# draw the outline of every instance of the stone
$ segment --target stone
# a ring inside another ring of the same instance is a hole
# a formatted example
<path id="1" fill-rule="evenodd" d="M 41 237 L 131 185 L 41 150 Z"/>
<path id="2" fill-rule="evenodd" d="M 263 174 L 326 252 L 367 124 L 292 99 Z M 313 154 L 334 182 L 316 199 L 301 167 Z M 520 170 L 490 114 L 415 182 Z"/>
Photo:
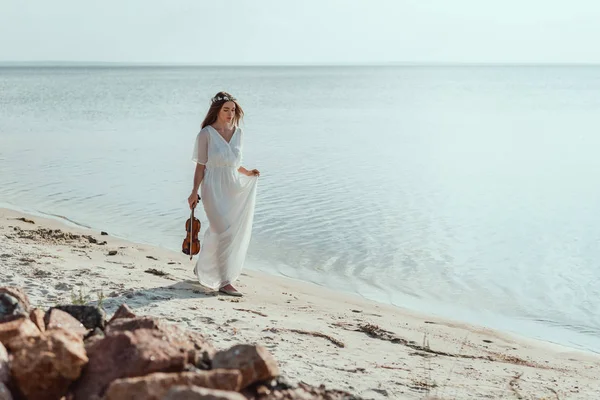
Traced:
<path id="1" fill-rule="evenodd" d="M 212 368 L 217 369 L 234 369 L 239 370 L 242 374 L 242 387 L 244 388 L 256 382 L 272 379 L 280 375 L 278 364 L 274 357 L 270 354 L 266 348 L 258 345 L 236 345 L 227 350 L 217 352 L 212 359 Z"/>
<path id="2" fill-rule="evenodd" d="M 5 384 L 9 382 L 10 377 L 10 373 L 9 360 L 8 353 L 4 345 L 0 342 L 0 384 Z"/>
<path id="3" fill-rule="evenodd" d="M 28 313 L 30 312 L 30 303 L 27 295 L 24 290 L 18 287 L 8 286 L 6 287 L 0 287 L 0 294 L 5 293 L 14 297 L 18 299 L 19 302 L 22 306 L 25 312 Z"/>
<path id="4" fill-rule="evenodd" d="M 84 327 L 82 323 L 67 313 L 58 309 L 54 308 L 48 311 L 45 315 L 46 330 L 57 329 L 63 329 L 78 334 L 82 339 L 86 335 L 88 330 Z"/>
<path id="5" fill-rule="evenodd" d="M 27 312 L 23 306 L 16 297 L 6 293 L 0 293 L 0 322 L 4 321 L 12 317 L 17 316 L 27 316 Z"/>
<path id="6" fill-rule="evenodd" d="M 0 383 L 0 400 L 13 400 L 11 393 L 8 388 L 4 383 Z"/>
<path id="7" fill-rule="evenodd" d="M 172 387 L 167 394 L 162 400 L 247 400 L 246 397 L 236 392 L 209 389 L 198 387 L 180 386 Z"/>
<path id="8" fill-rule="evenodd" d="M 113 319 L 107 326 L 105 330 L 106 334 L 110 335 L 117 332 L 128 331 L 134 331 L 140 329 L 150 329 L 158 332 L 170 343 L 188 353 L 188 358 L 189 362 L 202 369 L 210 369 L 210 360 L 217 350 L 214 347 L 203 335 L 198 332 L 184 330 L 175 325 L 167 323 L 159 319 L 148 317 Z"/>
<path id="9" fill-rule="evenodd" d="M 111 382 L 117 379 L 142 376 L 157 372 L 182 372 L 187 363 L 187 353 L 167 340 L 161 331 L 146 329 L 138 329 L 133 331 L 120 331 L 114 332 L 86 347 L 89 362 L 81 377 L 75 384 L 72 392 L 74 400 L 92 400 L 101 399 Z"/>
<path id="10" fill-rule="evenodd" d="M 31 311 L 29 316 L 30 320 L 34 323 L 41 332 L 45 332 L 45 321 L 44 323 L 45 312 L 40 309 L 36 308 Z"/>
<path id="11" fill-rule="evenodd" d="M 182 385 L 185 386 L 197 386 L 212 389 L 231 391 L 236 391 L 240 390 L 241 380 L 241 375 L 239 371 L 231 370 L 214 370 L 210 371 L 187 372 L 177 373 L 155 373 L 141 377 L 120 379 L 112 382 L 107 391 L 105 396 L 105 400 L 126 400 L 131 399 L 160 400 L 164 397 L 171 387 Z"/>
<path id="12" fill-rule="evenodd" d="M 86 329 L 91 330 L 97 328 L 104 329 L 106 322 L 105 320 L 106 314 L 100 307 L 84 305 L 60 305 L 53 308 L 66 312 L 79 321 Z"/>
<path id="13" fill-rule="evenodd" d="M 83 368 L 88 361 L 81 336 L 61 329 L 55 329 L 47 331 L 36 337 L 20 338 L 12 342 L 13 346 L 11 366 L 12 380 L 25 400 L 52 400 L 59 399 L 66 394 L 69 387 L 80 375 Z"/>
<path id="14" fill-rule="evenodd" d="M 23 316 L 19 316 L 11 320 L 0 323 L 0 342 L 9 350 L 11 350 L 11 342 L 19 338 L 39 336 L 41 333 L 34 323 L 28 318 Z"/>
<path id="15" fill-rule="evenodd" d="M 136 318 L 136 316 L 129 306 L 126 305 L 128 304 L 123 303 L 117 310 L 109 322 L 109 324 L 118 319 L 127 318 Z"/>

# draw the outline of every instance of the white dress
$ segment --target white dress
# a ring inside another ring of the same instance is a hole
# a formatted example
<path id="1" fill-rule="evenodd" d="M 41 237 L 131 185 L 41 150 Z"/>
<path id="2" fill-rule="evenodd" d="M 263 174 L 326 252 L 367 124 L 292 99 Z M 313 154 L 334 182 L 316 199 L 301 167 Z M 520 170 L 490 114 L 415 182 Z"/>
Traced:
<path id="1" fill-rule="evenodd" d="M 202 285 L 214 289 L 220 288 L 234 282 L 240 275 L 249 245 L 254 213 L 258 177 L 249 177 L 237 171 L 241 164 L 243 134 L 241 128 L 236 128 L 229 143 L 211 126 L 205 126 L 197 136 L 192 159 L 197 163 L 206 165 L 205 173 L 201 186 L 201 198 L 209 223 L 208 228 L 201 243 L 201 248 L 194 272 Z"/>

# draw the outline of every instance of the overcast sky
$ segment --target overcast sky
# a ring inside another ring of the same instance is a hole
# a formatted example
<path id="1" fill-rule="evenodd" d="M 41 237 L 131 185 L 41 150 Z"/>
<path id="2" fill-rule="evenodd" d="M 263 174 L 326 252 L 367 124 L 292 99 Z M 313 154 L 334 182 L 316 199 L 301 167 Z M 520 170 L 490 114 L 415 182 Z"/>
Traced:
<path id="1" fill-rule="evenodd" d="M 527 63 L 600 63 L 600 0 L 252 0 L 0 0 L 0 61 L 84 61 L 221 64 L 304 64 L 436 62 Z"/>

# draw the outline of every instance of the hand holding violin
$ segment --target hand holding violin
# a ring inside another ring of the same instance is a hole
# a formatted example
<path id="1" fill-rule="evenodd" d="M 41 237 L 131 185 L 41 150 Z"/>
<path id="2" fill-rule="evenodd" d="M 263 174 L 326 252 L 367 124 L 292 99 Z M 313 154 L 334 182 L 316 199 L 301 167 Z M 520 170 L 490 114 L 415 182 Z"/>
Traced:
<path id="1" fill-rule="evenodd" d="M 192 192 L 188 198 L 188 203 L 190 207 L 190 209 L 194 209 L 198 203 L 199 199 L 199 197 L 197 193 Z"/>

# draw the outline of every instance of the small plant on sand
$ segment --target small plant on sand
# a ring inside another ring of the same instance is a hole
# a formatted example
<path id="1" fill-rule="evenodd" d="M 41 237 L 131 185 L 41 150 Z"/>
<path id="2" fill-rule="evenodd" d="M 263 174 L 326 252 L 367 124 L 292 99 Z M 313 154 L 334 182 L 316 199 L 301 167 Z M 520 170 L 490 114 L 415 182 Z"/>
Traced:
<path id="1" fill-rule="evenodd" d="M 103 302 L 104 302 L 105 297 L 102 290 L 101 289 L 97 291 L 97 307 L 100 308 L 104 310 Z"/>
<path id="2" fill-rule="evenodd" d="M 79 288 L 79 292 L 80 293 L 76 294 L 71 290 L 71 304 L 78 305 L 84 305 L 88 303 L 91 300 L 89 295 L 85 294 L 84 294 L 82 285 Z"/>

